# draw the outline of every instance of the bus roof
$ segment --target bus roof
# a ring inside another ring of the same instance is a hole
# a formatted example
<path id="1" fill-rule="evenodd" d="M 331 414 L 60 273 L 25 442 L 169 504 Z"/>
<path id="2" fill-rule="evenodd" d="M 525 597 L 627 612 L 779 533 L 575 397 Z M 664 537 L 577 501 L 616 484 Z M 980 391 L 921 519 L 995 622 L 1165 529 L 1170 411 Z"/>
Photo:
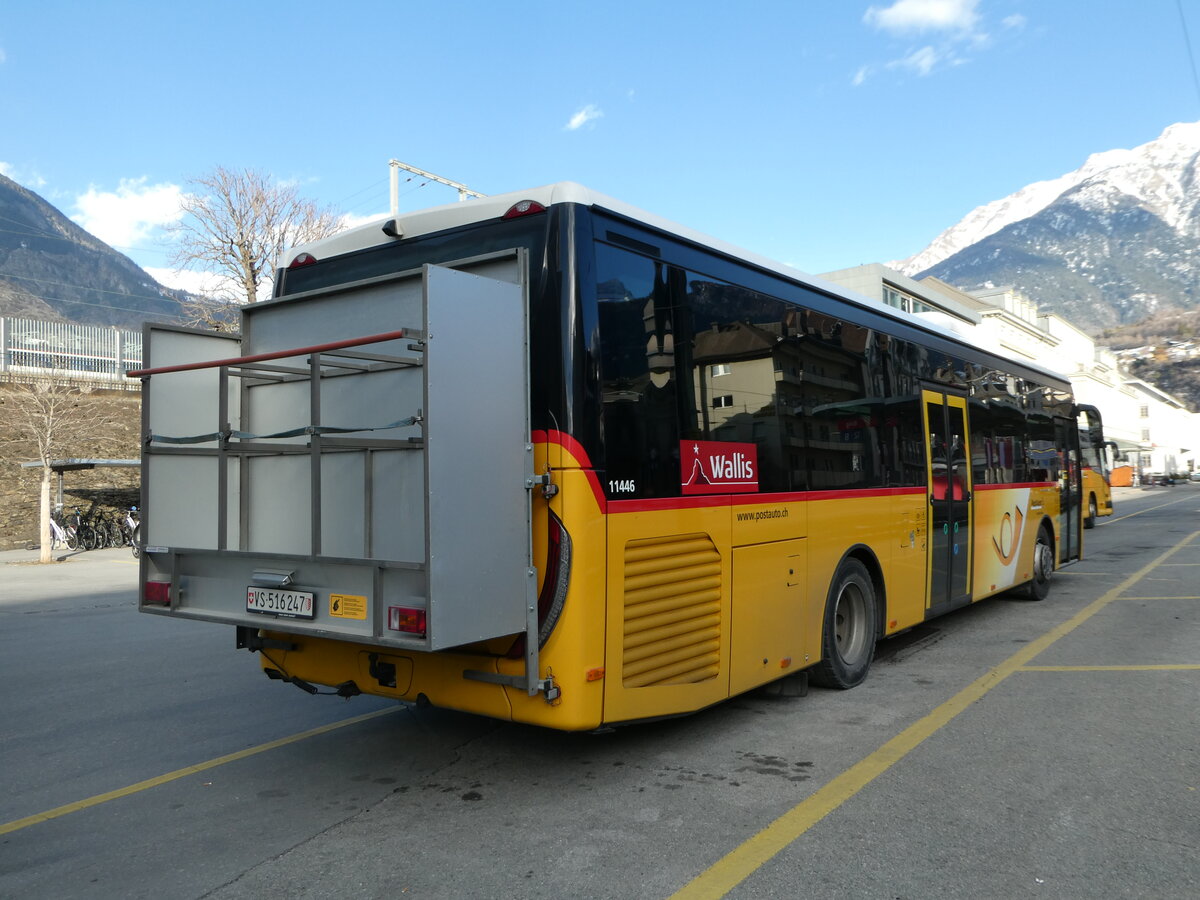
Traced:
<path id="1" fill-rule="evenodd" d="M 394 220 L 394 226 L 385 232 L 393 217 L 385 216 L 317 241 L 288 248 L 279 259 L 279 267 L 285 268 L 302 253 L 307 253 L 319 260 L 390 243 L 395 240 L 420 236 L 500 217 L 521 201 L 532 200 L 547 208 L 557 204 L 576 204 L 608 211 L 802 284 L 912 327 L 979 349 L 1065 383 L 1070 381 L 1060 373 L 1028 360 L 1012 360 L 998 347 L 981 346 L 979 340 L 983 335 L 966 333 L 965 324 L 944 313 L 907 313 L 844 287 L 674 222 L 573 182 L 566 181 L 518 191 L 472 199 L 402 214 Z"/>

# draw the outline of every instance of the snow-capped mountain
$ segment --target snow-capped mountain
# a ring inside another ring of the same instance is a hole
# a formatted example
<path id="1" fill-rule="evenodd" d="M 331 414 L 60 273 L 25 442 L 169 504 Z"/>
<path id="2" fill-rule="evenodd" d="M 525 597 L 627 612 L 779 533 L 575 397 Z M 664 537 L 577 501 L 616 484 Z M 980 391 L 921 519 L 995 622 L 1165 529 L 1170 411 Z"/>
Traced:
<path id="1" fill-rule="evenodd" d="M 1072 189 L 1086 183 L 1095 187 L 1106 182 L 1141 200 L 1162 219 L 1173 226 L 1193 216 L 1197 199 L 1193 190 L 1191 200 L 1187 199 L 1192 184 L 1182 184 L 1180 176 L 1200 151 L 1200 122 L 1171 125 L 1158 139 L 1131 150 L 1120 149 L 1094 154 L 1078 169 L 1054 179 L 1033 183 L 1009 196 L 977 208 L 955 225 L 943 232 L 926 248 L 908 259 L 888 264 L 900 271 L 912 275 L 932 267 L 943 260 L 1012 224 L 1037 214 Z"/>
<path id="2" fill-rule="evenodd" d="M 979 208 L 942 234 L 927 249 L 893 266 L 910 275 L 931 274 L 969 290 L 988 284 L 1016 284 L 1046 311 L 1061 312 L 1081 327 L 1093 329 L 1141 319 L 1160 310 L 1192 308 L 1200 296 L 1200 123 L 1183 123 L 1168 127 L 1158 139 L 1131 150 L 1113 150 L 1092 155 L 1081 168 L 1056 179 L 1035 183 L 1005 198 Z"/>

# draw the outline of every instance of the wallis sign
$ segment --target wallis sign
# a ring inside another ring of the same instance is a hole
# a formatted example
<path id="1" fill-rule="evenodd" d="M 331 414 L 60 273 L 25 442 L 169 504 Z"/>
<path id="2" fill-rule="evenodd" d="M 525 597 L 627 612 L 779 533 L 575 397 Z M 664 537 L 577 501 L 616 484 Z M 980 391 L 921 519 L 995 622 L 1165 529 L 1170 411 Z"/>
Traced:
<path id="1" fill-rule="evenodd" d="M 750 443 L 703 441 L 680 441 L 681 487 L 683 495 L 723 493 L 758 492 L 758 465 L 756 444 Z"/>

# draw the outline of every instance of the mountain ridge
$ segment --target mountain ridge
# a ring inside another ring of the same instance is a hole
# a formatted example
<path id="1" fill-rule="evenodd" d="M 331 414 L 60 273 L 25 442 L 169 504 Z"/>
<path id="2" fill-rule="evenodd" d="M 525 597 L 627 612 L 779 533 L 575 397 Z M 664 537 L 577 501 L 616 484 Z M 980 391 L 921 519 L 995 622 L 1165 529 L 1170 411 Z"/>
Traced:
<path id="1" fill-rule="evenodd" d="M 1181 123 L 1168 127 L 1157 139 L 1130 150 L 1113 150 L 1091 155 L 1079 170 L 1046 182 L 1038 182 L 1002 200 L 978 208 L 919 253 L 895 265 L 917 278 L 932 275 L 968 291 L 1004 285 L 1015 287 L 1035 301 L 1043 312 L 1059 314 L 1089 333 L 1196 307 L 1200 302 L 1200 123 Z"/>
<path id="2" fill-rule="evenodd" d="M 79 226 L 39 195 L 0 174 L 0 314 L 140 329 L 144 321 L 178 321 L 184 293 L 163 287 L 128 258 Z"/>

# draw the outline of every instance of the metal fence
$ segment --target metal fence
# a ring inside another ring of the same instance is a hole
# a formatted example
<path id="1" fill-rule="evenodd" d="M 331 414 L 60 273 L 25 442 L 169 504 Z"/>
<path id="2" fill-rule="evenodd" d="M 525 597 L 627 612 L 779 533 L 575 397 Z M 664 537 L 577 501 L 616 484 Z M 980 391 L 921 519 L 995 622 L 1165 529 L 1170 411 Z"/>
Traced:
<path id="1" fill-rule="evenodd" d="M 112 327 L 0 316 L 0 374 L 42 375 L 53 374 L 82 380 L 109 381 L 125 386 L 125 373 L 142 365 L 142 336 L 139 332 Z"/>

